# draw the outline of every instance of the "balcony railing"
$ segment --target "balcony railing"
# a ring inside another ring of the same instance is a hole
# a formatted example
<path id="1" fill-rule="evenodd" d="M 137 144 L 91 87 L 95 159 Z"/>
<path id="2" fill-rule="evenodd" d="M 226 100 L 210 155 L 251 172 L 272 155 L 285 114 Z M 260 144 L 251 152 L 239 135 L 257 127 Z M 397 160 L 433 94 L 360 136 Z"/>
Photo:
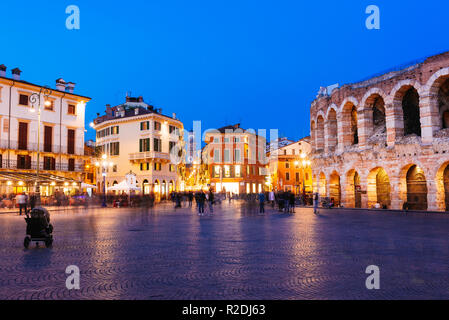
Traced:
<path id="1" fill-rule="evenodd" d="M 41 143 L 40 146 L 40 152 L 44 152 L 60 154 L 84 155 L 84 146 L 81 148 L 74 148 L 74 153 L 68 153 L 68 146 L 62 146 L 58 145 Z M 26 151 L 37 152 L 38 150 L 38 144 L 29 142 L 25 144 L 22 144 L 17 141 L 10 141 L 10 144 L 8 144 L 8 140 L 0 140 L 0 149 L 22 150 Z"/>
<path id="2" fill-rule="evenodd" d="M 55 163 L 53 167 L 51 164 L 46 164 L 42 161 L 40 162 L 39 171 L 54 171 L 77 172 L 84 172 L 85 168 L 83 164 L 76 164 L 72 167 L 67 163 Z M 15 160 L 9 160 L 5 159 L 0 162 L 1 166 L 0 169 L 6 169 L 29 170 L 37 170 L 37 161 L 33 161 L 29 162 L 25 161 L 23 162 Z"/>
<path id="3" fill-rule="evenodd" d="M 144 161 L 157 160 L 170 161 L 170 155 L 167 153 L 157 152 L 151 151 L 149 152 L 145 152 L 133 153 L 129 155 L 129 160 L 132 161 Z"/>

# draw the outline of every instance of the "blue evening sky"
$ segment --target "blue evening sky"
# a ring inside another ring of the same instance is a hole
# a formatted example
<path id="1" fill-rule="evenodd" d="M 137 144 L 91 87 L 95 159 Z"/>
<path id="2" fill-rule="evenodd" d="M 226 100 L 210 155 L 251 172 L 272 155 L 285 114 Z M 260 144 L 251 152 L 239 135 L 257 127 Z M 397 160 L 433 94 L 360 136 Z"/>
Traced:
<path id="1" fill-rule="evenodd" d="M 44 1 L 1 1 L 0 31 L 1 39 L 0 64 L 8 65 L 8 77 L 12 68 L 20 67 L 24 80 L 54 87 L 55 81 L 59 77 L 77 83 L 76 92 L 94 98 L 87 106 L 86 128 L 98 112 L 104 112 L 104 104 L 116 105 L 123 102 L 128 90 L 135 96 L 141 95 L 149 102 L 162 109 L 165 114 L 177 113 L 187 129 L 191 129 L 193 120 L 202 120 L 204 129 L 240 122 L 244 128 L 279 129 L 282 135 L 297 139 L 309 134 L 309 108 L 320 86 L 351 83 L 394 66 L 420 58 L 449 50 L 449 18 L 449 2 L 441 0 L 410 1 L 388 0 L 355 1 L 245 0 L 130 0 L 124 1 L 50 0 Z M 381 30 L 367 30 L 365 8 L 371 4 L 379 5 L 381 12 Z M 81 30 L 67 30 L 65 8 L 73 4 L 79 6 L 81 13 Z M 88 129 L 87 138 L 94 138 L 93 129 Z"/>

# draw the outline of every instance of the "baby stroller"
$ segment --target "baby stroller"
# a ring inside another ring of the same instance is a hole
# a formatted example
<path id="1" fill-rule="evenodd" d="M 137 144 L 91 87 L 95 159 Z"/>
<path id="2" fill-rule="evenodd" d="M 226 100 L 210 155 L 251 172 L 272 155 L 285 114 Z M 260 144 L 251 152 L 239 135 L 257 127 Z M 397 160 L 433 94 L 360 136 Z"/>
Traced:
<path id="1" fill-rule="evenodd" d="M 51 247 L 53 242 L 53 237 L 52 233 L 53 231 L 53 227 L 50 223 L 50 216 L 48 211 L 44 208 L 40 207 L 36 207 L 30 211 L 27 211 L 25 220 L 27 224 L 26 235 L 24 242 L 24 247 L 28 249 L 30 242 L 34 241 L 38 244 L 40 242 L 44 242 L 47 248 Z"/>

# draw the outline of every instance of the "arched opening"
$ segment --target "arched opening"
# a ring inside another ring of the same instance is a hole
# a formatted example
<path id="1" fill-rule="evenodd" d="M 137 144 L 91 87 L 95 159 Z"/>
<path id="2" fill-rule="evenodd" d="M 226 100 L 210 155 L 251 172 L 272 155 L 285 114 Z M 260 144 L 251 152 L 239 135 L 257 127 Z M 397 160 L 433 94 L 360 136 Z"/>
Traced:
<path id="1" fill-rule="evenodd" d="M 327 197 L 327 181 L 324 173 L 320 173 L 319 184 L 319 194 L 321 198 Z"/>
<path id="2" fill-rule="evenodd" d="M 148 180 L 146 179 L 145 179 L 142 184 L 143 189 L 141 190 L 143 190 L 143 194 L 145 195 L 150 194 L 150 185 Z"/>
<path id="3" fill-rule="evenodd" d="M 375 134 L 378 130 L 379 132 L 380 133 L 386 133 L 386 116 L 385 103 L 382 97 L 381 96 L 377 96 L 374 101 L 372 108 L 373 108 L 373 129 Z"/>
<path id="4" fill-rule="evenodd" d="M 438 103 L 441 122 L 441 128 L 445 129 L 449 128 L 449 79 L 447 79 L 442 85 L 439 90 L 438 93 Z"/>
<path id="5" fill-rule="evenodd" d="M 409 210 L 427 210 L 427 188 L 426 179 L 423 170 L 419 167 L 413 164 L 407 172 L 406 176 L 407 190 L 407 202 Z"/>
<path id="6" fill-rule="evenodd" d="M 358 125 L 357 110 L 355 106 L 353 104 L 351 111 L 351 145 L 355 145 L 359 143 L 358 132 Z"/>
<path id="7" fill-rule="evenodd" d="M 348 207 L 355 208 L 361 208 L 362 201 L 361 196 L 361 180 L 358 172 L 353 169 L 346 174 L 346 179 L 347 183 L 345 189 L 346 190 L 345 195 L 345 201 L 344 205 Z"/>
<path id="8" fill-rule="evenodd" d="M 327 135 L 326 133 L 327 145 L 328 151 L 332 152 L 336 149 L 338 142 L 338 138 L 337 140 L 338 134 L 337 118 L 337 114 L 334 109 L 330 109 L 327 119 Z"/>
<path id="9" fill-rule="evenodd" d="M 404 135 L 409 135 L 416 134 L 417 136 L 421 136 L 421 130 L 420 113 L 419 104 L 420 100 L 418 92 L 415 88 L 411 87 L 406 91 L 402 100 L 402 106 L 404 125 Z"/>
<path id="10" fill-rule="evenodd" d="M 445 169 L 443 175 L 444 190 L 445 198 L 445 210 L 448 211 L 449 211 L 449 164 Z"/>
<path id="11" fill-rule="evenodd" d="M 169 183 L 169 193 L 172 193 L 174 190 L 174 183 L 172 179 Z"/>
<path id="12" fill-rule="evenodd" d="M 361 208 L 362 206 L 362 198 L 361 181 L 360 177 L 358 173 L 359 172 L 355 172 L 354 177 L 354 203 L 355 201 L 354 207 L 357 208 Z"/>
<path id="13" fill-rule="evenodd" d="M 386 172 L 383 168 L 376 168 L 371 171 L 368 177 L 368 184 L 367 188 L 368 196 L 368 207 L 374 207 L 378 203 L 383 208 L 391 208 L 391 200 L 390 196 L 391 188 L 389 178 Z"/>
<path id="14" fill-rule="evenodd" d="M 340 206 L 341 202 L 341 193 L 340 176 L 335 171 L 330 177 L 330 182 L 329 186 L 330 198 L 333 199 L 335 206 Z"/>
<path id="15" fill-rule="evenodd" d="M 339 139 L 340 139 L 338 143 L 345 147 L 355 145 L 359 143 L 358 130 L 358 119 L 357 108 L 355 104 L 348 100 L 343 106 L 341 116 L 341 126 L 343 130 Z"/>
<path id="16" fill-rule="evenodd" d="M 317 119 L 316 141 L 316 149 L 319 150 L 323 150 L 324 148 L 324 119 L 320 114 Z"/>
<path id="17" fill-rule="evenodd" d="M 316 126 L 314 121 L 312 121 L 311 124 L 311 135 L 312 149 L 315 150 L 316 150 Z"/>

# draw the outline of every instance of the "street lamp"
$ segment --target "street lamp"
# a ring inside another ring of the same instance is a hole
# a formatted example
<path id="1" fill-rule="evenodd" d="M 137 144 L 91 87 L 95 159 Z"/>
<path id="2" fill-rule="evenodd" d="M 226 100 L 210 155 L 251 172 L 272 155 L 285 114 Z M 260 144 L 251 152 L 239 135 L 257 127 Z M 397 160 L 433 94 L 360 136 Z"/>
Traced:
<path id="1" fill-rule="evenodd" d="M 301 163 L 303 171 L 303 196 L 305 196 L 305 172 L 306 168 L 310 167 L 311 163 L 311 161 L 310 160 L 306 160 L 307 155 L 304 152 L 303 154 L 302 152 L 301 157 L 303 160 L 302 159 Z"/>
<path id="2" fill-rule="evenodd" d="M 105 154 L 102 155 L 102 160 L 103 160 L 100 165 L 100 161 L 95 163 L 96 167 L 102 167 L 103 185 L 103 200 L 102 207 L 107 207 L 107 203 L 106 186 L 106 169 L 109 165 L 111 168 L 114 164 L 112 162 L 108 163 L 107 160 L 107 155 Z"/>
<path id="3" fill-rule="evenodd" d="M 37 141 L 37 155 L 36 178 L 35 189 L 36 197 L 36 201 L 39 206 L 40 203 L 40 189 L 39 180 L 40 158 L 40 137 L 41 115 L 41 96 L 43 95 L 45 99 L 43 104 L 50 107 L 51 103 L 47 98 L 52 94 L 52 90 L 47 86 L 41 88 L 39 93 L 34 93 L 30 96 L 29 100 L 31 107 L 30 112 L 37 112 L 38 116 Z"/>

